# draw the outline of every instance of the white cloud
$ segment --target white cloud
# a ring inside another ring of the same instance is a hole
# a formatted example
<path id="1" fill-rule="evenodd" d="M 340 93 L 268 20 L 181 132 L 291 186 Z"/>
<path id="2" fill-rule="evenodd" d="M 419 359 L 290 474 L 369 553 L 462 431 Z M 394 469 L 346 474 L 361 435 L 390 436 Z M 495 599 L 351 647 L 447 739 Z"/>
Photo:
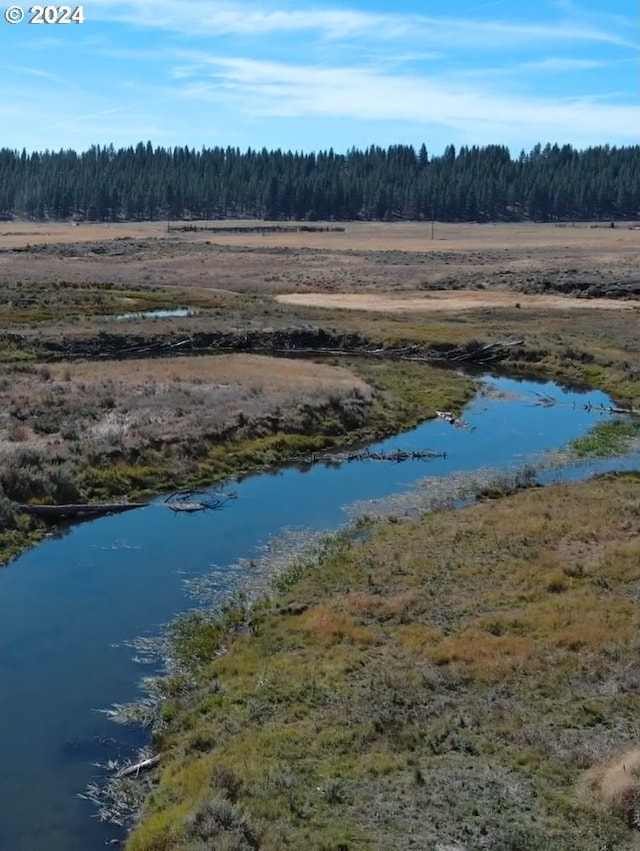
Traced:
<path id="1" fill-rule="evenodd" d="M 473 46 L 478 48 L 507 49 L 532 43 L 579 42 L 616 44 L 635 47 L 634 41 L 612 31 L 583 23 L 576 19 L 565 19 L 547 24 L 521 23 L 470 18 L 453 18 L 401 13 L 371 13 L 325 6 L 294 6 L 282 0 L 280 8 L 265 8 L 266 4 L 236 3 L 196 0 L 91 0 L 92 18 L 197 36 L 218 36 L 232 34 L 244 36 L 313 31 L 328 39 L 364 37 L 375 40 L 412 39 L 429 48 Z"/>
<path id="2" fill-rule="evenodd" d="M 523 138 L 538 139 L 590 138 L 615 126 L 617 137 L 635 140 L 637 132 L 637 110 L 635 106 L 618 104 L 587 97 L 567 97 L 513 96 L 498 88 L 465 85 L 444 78 L 385 74 L 366 69 L 294 65 L 241 58 L 211 57 L 206 61 L 211 70 L 208 81 L 191 82 L 180 91 L 183 97 L 215 103 L 224 92 L 234 91 L 233 104 L 238 112 L 255 117 L 325 117 L 375 121 L 410 122 L 417 125 L 440 125 L 479 139 Z"/>

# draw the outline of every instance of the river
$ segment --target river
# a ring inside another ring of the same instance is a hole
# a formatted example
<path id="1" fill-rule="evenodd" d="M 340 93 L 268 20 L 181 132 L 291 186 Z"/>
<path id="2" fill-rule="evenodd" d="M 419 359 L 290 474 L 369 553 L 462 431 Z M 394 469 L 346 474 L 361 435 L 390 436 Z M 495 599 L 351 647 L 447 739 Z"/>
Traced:
<path id="1" fill-rule="evenodd" d="M 447 453 L 445 458 L 399 464 L 365 461 L 338 466 L 318 464 L 306 471 L 290 468 L 250 477 L 232 485 L 239 498 L 220 511 L 175 515 L 159 500 L 143 509 L 74 525 L 58 537 L 47 539 L 0 571 L 1 794 L 0 847 L 9 851 L 92 851 L 117 834 L 93 817 L 93 806 L 75 796 L 101 772 L 90 764 L 129 754 L 142 738 L 139 731 L 119 727 L 95 710 L 138 697 L 137 681 L 150 670 L 137 663 L 125 642 L 139 635 L 153 636 L 177 613 L 194 605 L 184 589 L 184 581 L 256 554 L 263 543 L 288 527 L 335 529 L 346 521 L 345 505 L 403 491 L 419 478 L 521 463 L 527 456 L 560 447 L 588 430 L 599 418 L 585 407 L 611 404 L 602 392 L 568 392 L 557 385 L 487 377 L 490 392 L 479 394 L 465 409 L 464 418 L 472 428 L 459 430 L 440 420 L 426 422 L 414 430 L 376 444 L 375 449 L 429 449 Z M 560 404 L 547 407 L 536 405 L 537 394 L 551 394 Z"/>

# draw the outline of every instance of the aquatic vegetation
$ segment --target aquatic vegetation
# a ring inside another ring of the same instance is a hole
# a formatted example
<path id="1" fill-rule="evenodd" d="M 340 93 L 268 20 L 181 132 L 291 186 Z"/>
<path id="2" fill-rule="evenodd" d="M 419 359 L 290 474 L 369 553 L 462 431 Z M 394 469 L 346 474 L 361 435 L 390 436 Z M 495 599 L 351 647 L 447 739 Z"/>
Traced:
<path id="1" fill-rule="evenodd" d="M 619 455 L 630 449 L 631 440 L 640 438 L 640 419 L 624 419 L 620 418 L 596 423 L 587 435 L 576 439 L 571 442 L 571 446 L 579 457 L 595 456 L 600 457 Z"/>

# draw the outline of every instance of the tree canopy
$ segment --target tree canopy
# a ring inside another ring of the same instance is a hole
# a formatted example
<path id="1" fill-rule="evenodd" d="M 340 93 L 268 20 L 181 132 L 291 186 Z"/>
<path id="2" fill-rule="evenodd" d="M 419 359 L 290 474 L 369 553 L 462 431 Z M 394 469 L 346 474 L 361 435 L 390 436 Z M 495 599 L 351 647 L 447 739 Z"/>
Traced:
<path id="1" fill-rule="evenodd" d="M 548 221 L 639 218 L 640 214 L 640 146 L 620 147 L 601 146 L 578 150 L 569 145 L 539 145 L 513 159 L 507 147 L 498 145 L 446 148 L 441 156 L 431 156 L 424 144 L 417 150 L 410 145 L 374 146 L 337 155 L 333 150 L 308 153 L 214 147 L 197 150 L 187 147 L 163 148 L 141 143 L 134 147 L 94 146 L 81 154 L 72 150 L 33 152 L 0 149 L 0 211 L 3 215 L 39 219 L 105 221 L 171 219 L 258 218 L 274 220 L 422 220 L 434 218 L 445 221 L 531 220 Z"/>

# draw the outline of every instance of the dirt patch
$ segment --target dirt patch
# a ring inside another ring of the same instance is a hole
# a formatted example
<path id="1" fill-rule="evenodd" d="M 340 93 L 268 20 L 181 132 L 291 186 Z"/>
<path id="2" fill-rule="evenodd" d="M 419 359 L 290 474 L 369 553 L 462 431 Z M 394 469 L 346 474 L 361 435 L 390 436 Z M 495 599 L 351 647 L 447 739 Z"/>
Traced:
<path id="1" fill-rule="evenodd" d="M 611 812 L 619 817 L 632 828 L 640 829 L 640 748 L 630 748 L 606 764 L 596 766 L 586 773 L 583 783 L 600 802 Z"/>
<path id="2" fill-rule="evenodd" d="M 335 309 L 360 310 L 392 313 L 461 311 L 485 308 L 515 307 L 559 310 L 572 309 L 632 309 L 638 307 L 638 302 L 609 299 L 577 299 L 568 297 L 547 295 L 528 295 L 502 291 L 453 291 L 433 293 L 428 295 L 407 297 L 380 294 L 340 293 L 292 293 L 275 296 L 279 302 L 290 305 L 320 307 Z"/>

